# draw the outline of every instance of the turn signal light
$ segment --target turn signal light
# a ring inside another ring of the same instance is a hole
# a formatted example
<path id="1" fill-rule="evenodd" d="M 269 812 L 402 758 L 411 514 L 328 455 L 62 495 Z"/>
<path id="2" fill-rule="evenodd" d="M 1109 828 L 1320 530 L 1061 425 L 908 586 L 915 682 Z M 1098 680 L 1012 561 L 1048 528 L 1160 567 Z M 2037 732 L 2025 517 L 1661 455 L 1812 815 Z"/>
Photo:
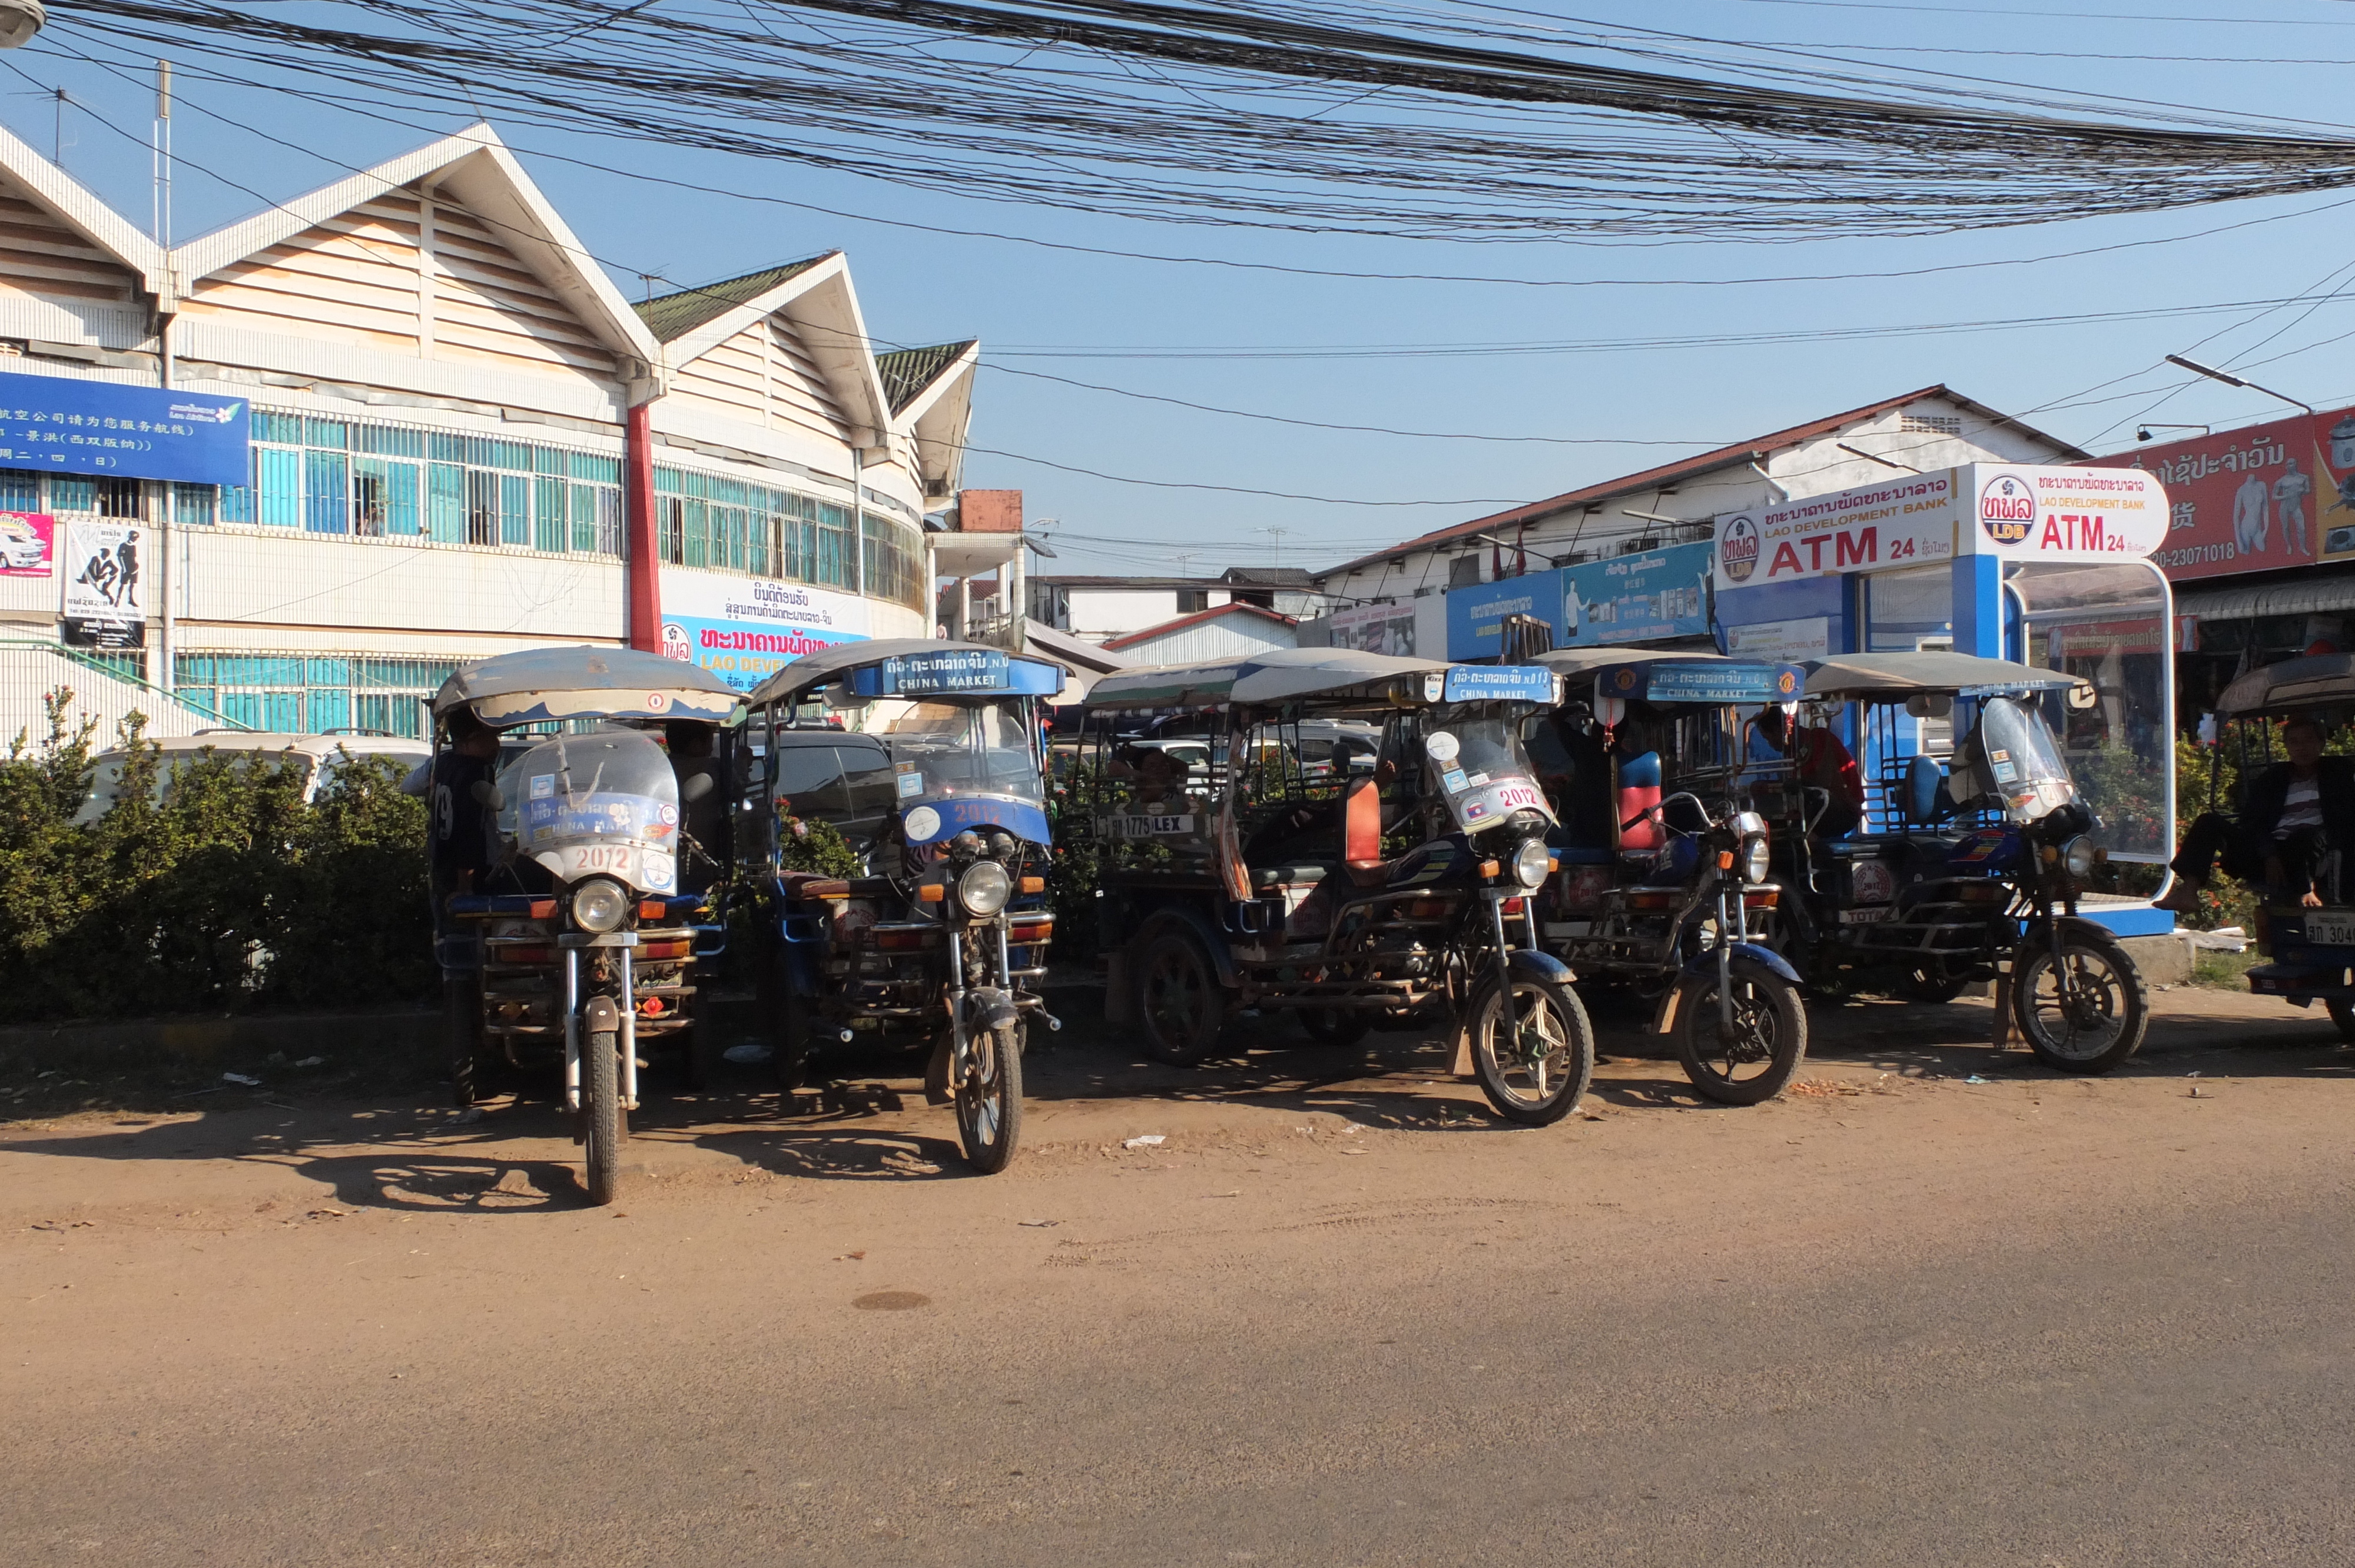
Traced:
<path id="1" fill-rule="evenodd" d="M 1020 879 L 1019 889 L 1022 894 L 1028 895 L 1043 893 L 1046 885 L 1044 876 L 1025 876 Z"/>
<path id="2" fill-rule="evenodd" d="M 1778 906 L 1780 889 L 1761 889 L 1746 891 L 1743 895 L 1744 907 L 1753 909 L 1772 909 Z"/>
<path id="3" fill-rule="evenodd" d="M 1479 865 L 1479 874 L 1483 879 L 1493 880 L 1500 874 L 1500 863 L 1494 859 L 1482 861 Z"/>
<path id="4" fill-rule="evenodd" d="M 1662 910 L 1673 908 L 1679 900 L 1680 893 L 1674 889 L 1641 890 L 1630 893 L 1627 899 L 1628 907 L 1632 910 Z"/>
<path id="5" fill-rule="evenodd" d="M 1507 916 L 1518 916 L 1524 912 L 1524 899 L 1517 896 L 1504 900 L 1501 906 L 1501 912 Z"/>
<path id="6" fill-rule="evenodd" d="M 557 907 L 557 900 L 551 899 L 536 899 L 528 906 L 528 914 L 530 918 L 538 920 L 553 919 Z"/>
<path id="7" fill-rule="evenodd" d="M 1989 880 L 1983 882 L 1965 883 L 1957 889 L 1958 901 L 1968 904 L 1997 904 L 2006 902 L 2009 895 L 2008 885 L 2000 881 Z"/>
<path id="8" fill-rule="evenodd" d="M 1721 871 L 1731 870 L 1734 863 L 1734 854 L 1730 851 L 1721 851 L 1717 856 L 1717 866 Z"/>
<path id="9" fill-rule="evenodd" d="M 659 899 L 649 899 L 642 902 L 638 909 L 638 917 L 643 921 L 659 921 L 666 916 L 667 908 L 666 901 Z"/>
<path id="10" fill-rule="evenodd" d="M 945 884 L 927 884 L 920 886 L 917 891 L 918 901 L 927 903 L 940 903 L 943 901 L 945 893 Z"/>

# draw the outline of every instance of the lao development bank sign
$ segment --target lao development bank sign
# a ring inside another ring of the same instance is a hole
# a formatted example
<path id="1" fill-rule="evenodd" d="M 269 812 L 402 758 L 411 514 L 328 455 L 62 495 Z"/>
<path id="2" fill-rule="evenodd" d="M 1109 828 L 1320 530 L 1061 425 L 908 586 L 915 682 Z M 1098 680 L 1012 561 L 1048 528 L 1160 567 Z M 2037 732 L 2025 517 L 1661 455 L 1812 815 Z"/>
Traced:
<path id="1" fill-rule="evenodd" d="M 1957 556 L 1987 555 L 2010 559 L 2071 563 L 2147 557 L 2164 542 L 2169 518 L 2165 493 L 2151 476 L 2131 470 L 1977 463 L 1719 517 L 1715 582 L 1724 591 L 1836 575 L 1875 572 L 1947 563 Z"/>

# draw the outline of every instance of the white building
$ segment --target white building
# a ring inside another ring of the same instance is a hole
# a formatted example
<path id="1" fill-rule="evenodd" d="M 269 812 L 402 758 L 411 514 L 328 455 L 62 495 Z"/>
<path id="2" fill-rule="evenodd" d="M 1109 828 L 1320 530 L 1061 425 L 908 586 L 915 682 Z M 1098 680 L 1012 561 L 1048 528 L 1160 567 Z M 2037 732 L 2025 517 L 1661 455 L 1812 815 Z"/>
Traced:
<path id="1" fill-rule="evenodd" d="M 622 295 L 486 125 L 475 127 L 165 251 L 16 137 L 0 139 L 0 443 L 27 466 L 0 470 L 0 511 L 49 520 L 55 546 L 46 568 L 0 570 L 0 630 L 22 642 L 59 641 L 76 545 L 107 524 L 139 527 L 144 581 L 103 662 L 178 690 L 196 711 L 165 717 L 166 729 L 218 715 L 254 727 L 319 731 L 348 726 L 416 733 L 420 702 L 459 661 L 540 643 L 630 642 L 694 659 L 746 687 L 805 648 L 848 638 L 929 633 L 925 515 L 954 493 L 977 349 L 971 342 L 876 356 L 842 255 L 831 253 L 634 305 Z M 15 447 L 61 380 L 212 396 L 250 408 L 250 461 L 243 484 L 177 483 L 126 454 L 117 473 L 68 471 L 85 458 Z M 0 732 L 26 723 L 19 682 L 1 694 Z"/>
<path id="2" fill-rule="evenodd" d="M 1427 534 L 1328 568 L 1316 577 L 1337 614 L 1310 635 L 1402 652 L 1462 657 L 1443 646 L 1449 624 L 1440 604 L 1445 593 L 1535 570 L 1710 540 L 1716 515 L 1788 498 L 1840 491 L 1899 472 L 1933 471 L 1972 461 L 2078 461 L 2086 453 L 1941 386 L 1934 386 Z"/>
<path id="3" fill-rule="evenodd" d="M 1251 605 L 1293 620 L 1319 612 L 1322 601 L 1306 569 L 1293 567 L 1234 567 L 1214 577 L 1149 576 L 1031 575 L 1028 580 L 1028 611 L 1030 620 L 1107 646 L 1179 620 L 1231 605 Z"/>

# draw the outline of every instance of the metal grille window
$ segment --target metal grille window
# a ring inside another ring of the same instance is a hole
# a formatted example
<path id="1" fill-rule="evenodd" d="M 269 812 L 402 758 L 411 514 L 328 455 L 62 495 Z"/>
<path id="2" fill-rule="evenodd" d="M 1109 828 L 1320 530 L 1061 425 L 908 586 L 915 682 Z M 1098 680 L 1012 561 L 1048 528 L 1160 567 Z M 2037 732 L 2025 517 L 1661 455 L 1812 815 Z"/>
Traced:
<path id="1" fill-rule="evenodd" d="M 618 556 L 623 553 L 620 459 L 516 440 L 360 421 L 326 418 L 256 408 L 252 415 L 253 483 L 221 488 L 210 517 L 182 514 L 178 520 L 250 524 L 319 533 L 430 539 L 448 544 Z"/>
<path id="2" fill-rule="evenodd" d="M 174 662 L 181 694 L 238 723 L 265 730 L 313 734 L 352 729 L 415 737 L 425 736 L 425 704 L 454 667 L 449 661 L 359 656 L 193 652 L 179 654 Z"/>
<path id="3" fill-rule="evenodd" d="M 854 537 L 852 510 L 847 506 L 736 479 L 659 466 L 655 472 L 659 554 L 668 564 L 741 572 L 881 595 L 910 605 L 922 605 L 921 542 L 914 531 L 894 518 L 868 514 L 864 542 Z"/>

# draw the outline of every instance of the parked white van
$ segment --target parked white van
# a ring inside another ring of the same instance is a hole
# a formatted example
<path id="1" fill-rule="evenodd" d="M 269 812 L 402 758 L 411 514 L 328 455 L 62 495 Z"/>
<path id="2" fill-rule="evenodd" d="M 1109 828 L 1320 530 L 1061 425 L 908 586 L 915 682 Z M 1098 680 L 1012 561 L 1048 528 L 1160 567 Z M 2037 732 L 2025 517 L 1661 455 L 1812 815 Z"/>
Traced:
<path id="1" fill-rule="evenodd" d="M 149 742 L 159 753 L 156 794 L 158 800 L 168 800 L 176 770 L 208 751 L 225 757 L 272 760 L 289 758 L 304 771 L 303 800 L 310 802 L 348 760 L 372 757 L 389 758 L 403 774 L 431 758 L 430 744 L 421 739 L 369 734 L 312 735 L 212 729 L 188 736 L 157 737 Z M 74 819 L 77 823 L 91 823 L 103 815 L 118 798 L 127 752 L 113 748 L 96 758 L 91 792 Z"/>

